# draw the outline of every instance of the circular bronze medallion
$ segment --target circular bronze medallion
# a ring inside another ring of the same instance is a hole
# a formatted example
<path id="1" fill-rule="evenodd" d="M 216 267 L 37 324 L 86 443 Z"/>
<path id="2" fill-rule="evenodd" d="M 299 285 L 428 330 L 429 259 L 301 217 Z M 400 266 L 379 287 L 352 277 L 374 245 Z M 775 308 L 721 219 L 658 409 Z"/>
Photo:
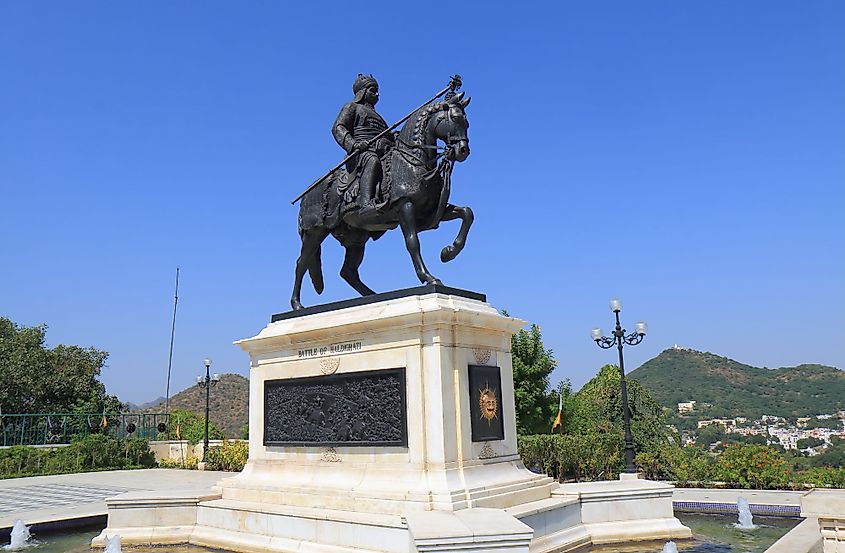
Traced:
<path id="1" fill-rule="evenodd" d="M 498 404 L 495 391 L 490 389 L 488 384 L 485 388 L 480 390 L 479 399 L 479 404 L 481 417 L 489 422 L 490 422 L 497 417 Z"/>

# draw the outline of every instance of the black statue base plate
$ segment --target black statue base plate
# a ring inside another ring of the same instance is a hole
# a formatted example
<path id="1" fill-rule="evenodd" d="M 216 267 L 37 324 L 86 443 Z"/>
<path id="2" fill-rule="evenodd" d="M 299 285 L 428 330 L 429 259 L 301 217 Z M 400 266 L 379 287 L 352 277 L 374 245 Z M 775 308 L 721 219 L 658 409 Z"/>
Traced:
<path id="1" fill-rule="evenodd" d="M 412 296 L 418 296 L 436 293 L 461 297 L 486 302 L 485 294 L 454 288 L 440 284 L 429 284 L 421 286 L 375 294 L 308 307 L 298 310 L 293 310 L 272 315 L 271 322 L 276 322 L 308 315 L 328 312 L 350 307 L 365 305 L 378 302 Z"/>

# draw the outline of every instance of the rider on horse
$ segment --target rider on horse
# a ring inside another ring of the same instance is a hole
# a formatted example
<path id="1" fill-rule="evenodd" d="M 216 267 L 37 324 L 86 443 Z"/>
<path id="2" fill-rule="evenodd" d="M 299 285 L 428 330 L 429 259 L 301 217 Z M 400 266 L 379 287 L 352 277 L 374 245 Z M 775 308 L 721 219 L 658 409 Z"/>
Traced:
<path id="1" fill-rule="evenodd" d="M 376 111 L 374 107 L 379 98 L 379 89 L 377 81 L 373 76 L 359 74 L 353 85 L 354 99 L 343 106 L 333 126 L 332 133 L 339 145 L 349 154 L 358 153 L 346 163 L 350 182 L 357 178 L 357 187 L 354 183 L 348 192 L 347 198 L 361 207 L 359 215 L 365 217 L 382 208 L 386 199 L 379 203 L 377 188 L 383 177 L 381 158 L 393 147 L 393 135 L 388 133 L 373 143 L 374 138 L 389 127 L 384 120 Z"/>

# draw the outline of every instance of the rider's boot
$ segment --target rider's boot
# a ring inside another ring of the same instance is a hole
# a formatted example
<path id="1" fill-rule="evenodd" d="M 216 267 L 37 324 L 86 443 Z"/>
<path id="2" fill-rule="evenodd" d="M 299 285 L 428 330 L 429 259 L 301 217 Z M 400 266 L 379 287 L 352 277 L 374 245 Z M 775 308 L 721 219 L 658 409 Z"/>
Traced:
<path id="1" fill-rule="evenodd" d="M 375 194 L 376 182 L 362 184 L 360 191 L 359 205 L 361 206 L 359 213 L 359 217 L 363 218 L 367 218 L 379 212 L 379 207 L 376 202 Z"/>

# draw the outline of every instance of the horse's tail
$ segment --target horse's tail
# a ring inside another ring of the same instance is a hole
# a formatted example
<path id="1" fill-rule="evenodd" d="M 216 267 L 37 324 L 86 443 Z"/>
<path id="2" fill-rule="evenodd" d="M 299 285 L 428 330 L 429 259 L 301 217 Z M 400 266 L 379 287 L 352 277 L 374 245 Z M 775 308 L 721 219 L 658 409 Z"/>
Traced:
<path id="1" fill-rule="evenodd" d="M 309 274 L 313 285 L 318 295 L 323 293 L 324 288 L 324 281 L 322 272 L 321 255 L 321 246 L 318 246 L 313 256 L 308 268 Z"/>

